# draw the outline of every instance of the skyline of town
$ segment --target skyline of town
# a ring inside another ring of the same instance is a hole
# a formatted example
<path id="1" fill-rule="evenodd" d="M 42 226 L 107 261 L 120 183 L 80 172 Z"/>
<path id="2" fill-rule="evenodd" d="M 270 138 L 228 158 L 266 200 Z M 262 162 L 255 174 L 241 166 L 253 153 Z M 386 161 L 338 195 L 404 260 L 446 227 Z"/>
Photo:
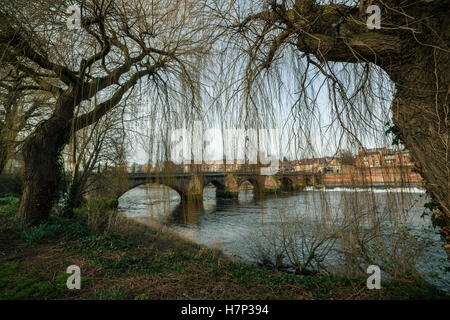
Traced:
<path id="1" fill-rule="evenodd" d="M 395 150 L 387 147 L 379 148 L 372 148 L 368 149 L 363 146 L 356 155 L 351 154 L 352 159 L 348 159 L 350 152 L 342 152 L 340 157 L 332 156 L 304 158 L 294 160 L 280 159 L 279 171 L 283 171 L 325 173 L 338 173 L 342 172 L 342 166 L 346 165 L 358 167 L 391 167 L 406 166 L 411 167 L 415 165 L 410 160 L 410 155 L 408 150 Z M 216 160 L 207 162 L 202 162 L 202 171 L 227 171 L 238 170 L 247 165 L 241 160 L 234 159 L 232 160 Z M 154 172 L 161 163 L 167 163 L 158 161 L 154 166 L 150 163 L 145 164 L 133 163 L 126 163 L 129 172 L 133 172 L 134 165 L 134 172 Z M 189 171 L 194 163 L 186 163 L 188 164 L 173 165 L 178 168 L 182 168 L 185 172 Z"/>

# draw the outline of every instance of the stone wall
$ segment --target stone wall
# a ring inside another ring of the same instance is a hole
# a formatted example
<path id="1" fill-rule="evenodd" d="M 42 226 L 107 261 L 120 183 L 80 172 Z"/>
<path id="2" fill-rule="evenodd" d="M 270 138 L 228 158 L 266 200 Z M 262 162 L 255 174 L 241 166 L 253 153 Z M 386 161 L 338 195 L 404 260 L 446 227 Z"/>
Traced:
<path id="1" fill-rule="evenodd" d="M 351 166 L 342 166 L 342 173 L 332 173 L 324 174 L 322 178 L 322 183 L 325 185 L 398 185 L 407 184 L 422 185 L 422 178 L 411 166 L 407 167 L 383 167 L 363 168 L 359 168 Z"/>

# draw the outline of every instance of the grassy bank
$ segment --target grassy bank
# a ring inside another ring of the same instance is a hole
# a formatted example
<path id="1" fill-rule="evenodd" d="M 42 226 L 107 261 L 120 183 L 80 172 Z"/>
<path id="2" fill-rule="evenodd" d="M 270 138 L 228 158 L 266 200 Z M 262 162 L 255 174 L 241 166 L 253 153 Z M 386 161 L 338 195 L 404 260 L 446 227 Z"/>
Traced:
<path id="1" fill-rule="evenodd" d="M 288 274 L 232 260 L 218 250 L 210 249 L 183 239 L 169 230 L 146 226 L 121 216 L 104 204 L 95 202 L 76 212 L 76 218 L 66 219 L 58 216 L 56 211 L 47 222 L 31 225 L 21 229 L 14 226 L 13 221 L 18 202 L 15 196 L 0 198 L 0 299 L 218 299 L 429 299 L 445 297 L 418 277 L 400 281 L 382 282 L 382 290 L 367 290 L 366 279 L 347 279 L 342 277 L 325 275 L 304 276 Z M 81 290 L 69 290 L 66 286 L 66 267 L 77 264 L 81 269 Z"/>

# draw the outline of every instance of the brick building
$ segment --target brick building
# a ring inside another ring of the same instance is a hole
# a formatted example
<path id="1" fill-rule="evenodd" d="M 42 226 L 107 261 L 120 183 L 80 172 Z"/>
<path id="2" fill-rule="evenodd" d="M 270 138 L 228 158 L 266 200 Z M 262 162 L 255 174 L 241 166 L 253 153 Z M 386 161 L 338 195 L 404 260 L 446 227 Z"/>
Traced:
<path id="1" fill-rule="evenodd" d="M 370 149 L 362 148 L 356 157 L 356 167 L 385 167 L 408 166 L 414 166 L 410 159 L 409 151 L 395 151 L 391 149 L 385 147 L 383 148 L 376 148 Z"/>

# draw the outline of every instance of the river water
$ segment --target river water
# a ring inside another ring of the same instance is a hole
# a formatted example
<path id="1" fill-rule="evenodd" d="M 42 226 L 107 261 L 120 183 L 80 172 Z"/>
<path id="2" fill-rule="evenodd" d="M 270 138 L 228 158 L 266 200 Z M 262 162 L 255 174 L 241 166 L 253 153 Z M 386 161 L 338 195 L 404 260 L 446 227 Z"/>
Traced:
<path id="1" fill-rule="evenodd" d="M 322 240 L 327 239 L 315 252 L 315 256 L 323 256 L 323 262 L 329 271 L 337 273 L 348 271 L 348 263 L 342 251 L 344 239 L 352 239 L 346 235 L 354 233 L 342 227 L 359 219 L 358 230 L 369 238 L 372 234 L 381 234 L 380 241 L 370 247 L 379 249 L 372 251 L 376 261 L 395 260 L 409 261 L 403 265 L 411 265 L 415 260 L 417 271 L 424 275 L 427 281 L 450 293 L 450 264 L 436 229 L 433 228 L 429 216 L 422 216 L 425 202 L 429 202 L 423 190 L 418 187 L 381 189 L 351 189 L 339 188 L 322 190 L 311 188 L 293 195 L 272 196 L 262 200 L 254 200 L 252 190 L 241 190 L 237 200 L 215 199 L 215 188 L 205 188 L 203 204 L 189 207 L 181 205 L 179 195 L 171 189 L 158 185 L 148 185 L 131 189 L 119 199 L 119 210 L 130 218 L 138 219 L 142 222 L 169 226 L 187 238 L 198 243 L 213 247 L 218 247 L 229 255 L 251 262 L 260 262 L 263 257 L 272 259 L 281 234 L 287 234 L 293 249 L 303 253 Z M 340 237 L 327 237 L 331 230 L 336 230 L 337 225 Z M 396 248 L 386 257 L 386 245 Z M 291 257 L 305 257 L 296 251 Z M 377 225 L 381 231 L 373 233 Z M 414 245 L 406 241 L 412 237 Z M 419 245 L 420 251 L 414 246 Z"/>

